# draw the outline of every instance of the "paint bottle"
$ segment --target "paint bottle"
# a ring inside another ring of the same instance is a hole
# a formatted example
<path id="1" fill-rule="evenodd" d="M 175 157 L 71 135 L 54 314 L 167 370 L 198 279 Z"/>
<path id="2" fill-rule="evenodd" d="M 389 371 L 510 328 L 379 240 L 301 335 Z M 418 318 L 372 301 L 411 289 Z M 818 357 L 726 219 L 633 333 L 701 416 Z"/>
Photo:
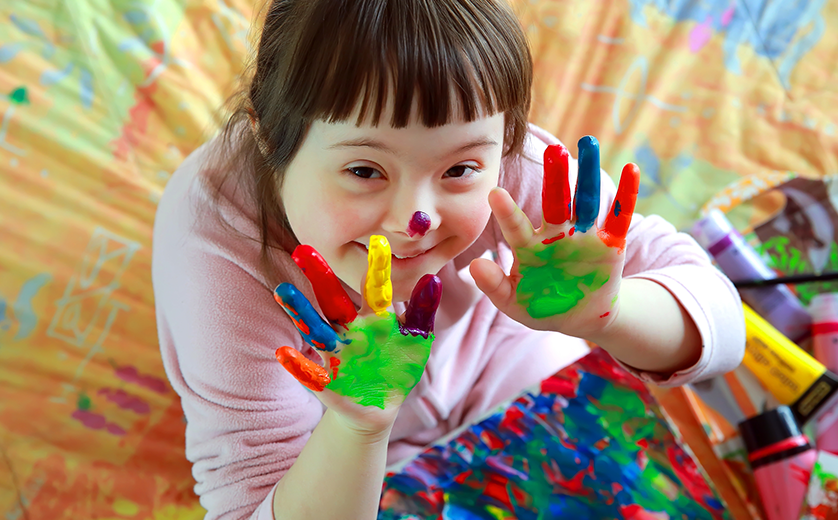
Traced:
<path id="1" fill-rule="evenodd" d="M 825 421 L 838 411 L 838 376 L 791 341 L 744 303 L 743 306 L 746 328 L 746 345 L 743 363 L 776 399 L 780 404 L 789 406 L 798 424 L 803 425 L 812 421 Z"/>
<path id="2" fill-rule="evenodd" d="M 838 293 L 819 294 L 811 300 L 809 309 L 812 317 L 812 330 L 813 352 L 816 359 L 833 372 L 838 372 Z M 818 420 L 816 427 L 816 445 L 818 449 L 838 454 L 838 406 L 832 413 L 823 414 Z"/>
<path id="3" fill-rule="evenodd" d="M 748 453 L 748 457 L 763 504 L 767 520 L 792 520 L 798 518 L 808 486 L 810 476 L 818 453 L 811 445 L 808 438 L 802 433 L 789 408 L 784 406 L 780 407 L 751 418 L 739 424 L 739 428 Z"/>
<path id="4" fill-rule="evenodd" d="M 709 252 L 721 270 L 733 281 L 739 281 L 776 278 L 777 274 L 765 264 L 759 255 L 744 239 L 721 211 L 714 209 L 694 225 L 692 234 L 703 248 Z M 785 284 L 766 287 L 740 290 L 742 298 L 761 315 L 784 335 L 797 343 L 808 337 L 810 330 L 810 315 L 798 299 Z"/>

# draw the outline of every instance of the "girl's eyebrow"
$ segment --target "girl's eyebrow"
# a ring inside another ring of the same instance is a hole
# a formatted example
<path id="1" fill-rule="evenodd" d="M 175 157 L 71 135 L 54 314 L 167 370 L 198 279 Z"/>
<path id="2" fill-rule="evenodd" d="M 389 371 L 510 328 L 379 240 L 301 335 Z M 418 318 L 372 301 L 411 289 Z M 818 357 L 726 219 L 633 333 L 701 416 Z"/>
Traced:
<path id="1" fill-rule="evenodd" d="M 397 153 L 381 141 L 368 138 L 360 138 L 356 139 L 344 140 L 329 146 L 328 149 L 367 147 L 386 153 L 395 155 Z M 486 136 L 482 136 L 459 147 L 444 154 L 440 157 L 446 157 L 467 151 L 477 148 L 491 147 L 498 146 L 497 141 Z"/>

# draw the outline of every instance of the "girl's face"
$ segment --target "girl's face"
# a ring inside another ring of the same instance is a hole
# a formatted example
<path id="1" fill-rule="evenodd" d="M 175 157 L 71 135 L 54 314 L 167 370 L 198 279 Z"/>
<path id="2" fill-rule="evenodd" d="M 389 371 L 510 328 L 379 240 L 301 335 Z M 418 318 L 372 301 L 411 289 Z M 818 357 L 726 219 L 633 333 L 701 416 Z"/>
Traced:
<path id="1" fill-rule="evenodd" d="M 438 272 L 444 265 L 468 248 L 482 233 L 491 215 L 487 199 L 490 190 L 497 185 L 503 147 L 504 115 L 498 114 L 468 122 L 461 121 L 434 128 L 425 127 L 414 117 L 408 127 L 397 129 L 385 124 L 377 127 L 344 122 L 338 123 L 314 122 L 285 174 L 281 195 L 291 228 L 301 243 L 311 245 L 324 257 L 340 279 L 359 292 L 367 267 L 367 246 L 371 235 L 384 235 L 392 248 L 392 279 L 395 301 L 407 301 L 416 282 L 425 274 Z M 430 216 L 430 229 L 423 235 L 410 232 L 411 217 L 419 210 Z M 385 111 L 380 120 L 389 121 L 391 115 Z"/>

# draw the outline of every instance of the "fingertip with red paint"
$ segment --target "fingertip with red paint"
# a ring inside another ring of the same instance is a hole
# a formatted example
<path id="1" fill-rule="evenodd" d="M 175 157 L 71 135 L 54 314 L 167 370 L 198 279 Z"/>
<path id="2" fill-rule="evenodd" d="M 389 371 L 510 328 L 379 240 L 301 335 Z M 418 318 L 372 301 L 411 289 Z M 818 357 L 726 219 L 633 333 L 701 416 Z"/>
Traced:
<path id="1" fill-rule="evenodd" d="M 569 185 L 569 173 L 570 155 L 566 147 L 560 143 L 548 146 L 544 153 L 544 174 L 542 186 L 542 209 L 545 222 L 552 224 L 563 224 L 572 218 L 571 193 Z"/>
<path id="2" fill-rule="evenodd" d="M 310 281 L 317 300 L 327 319 L 332 322 L 345 327 L 357 317 L 357 310 L 335 274 L 323 257 L 312 247 L 308 245 L 298 245 L 292 255 L 293 259 Z"/>

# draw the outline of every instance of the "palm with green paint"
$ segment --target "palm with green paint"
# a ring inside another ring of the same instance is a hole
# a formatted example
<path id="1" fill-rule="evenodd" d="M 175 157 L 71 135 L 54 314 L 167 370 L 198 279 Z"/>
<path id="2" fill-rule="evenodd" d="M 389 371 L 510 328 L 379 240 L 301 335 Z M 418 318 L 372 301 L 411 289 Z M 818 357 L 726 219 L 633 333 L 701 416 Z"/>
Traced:
<path id="1" fill-rule="evenodd" d="M 536 231 L 527 217 L 505 190 L 498 188 L 490 194 L 490 205 L 506 239 L 515 252 L 515 262 L 508 277 L 495 263 L 482 259 L 472 262 L 471 272 L 477 283 L 499 309 L 517 321 L 534 329 L 558 331 L 568 335 L 587 338 L 601 331 L 616 319 L 619 308 L 619 293 L 625 259 L 626 237 L 635 206 L 639 183 L 639 170 L 635 164 L 628 164 L 623 170 L 615 199 L 602 227 L 596 226 L 600 203 L 601 176 L 598 144 L 595 138 L 588 136 L 579 141 L 578 175 L 575 196 L 570 193 L 571 162 L 567 149 L 561 145 L 549 146 L 544 155 L 544 173 L 542 197 L 543 218 L 541 227 Z"/>
<path id="2" fill-rule="evenodd" d="M 364 293 L 364 305 L 359 314 L 335 275 L 321 256 L 310 246 L 299 246 L 292 256 L 311 283 L 318 302 L 328 322 L 322 318 L 307 299 L 291 283 L 280 284 L 275 290 L 275 299 L 291 318 L 304 340 L 321 355 L 323 366 L 306 358 L 297 350 L 289 346 L 280 347 L 276 352 L 277 359 L 289 373 L 305 386 L 315 392 L 321 402 L 350 422 L 355 428 L 366 431 L 379 431 L 394 421 L 400 405 L 422 376 L 432 345 L 434 316 L 441 297 L 441 282 L 435 275 L 426 275 L 417 282 L 403 319 L 388 310 L 392 296 L 390 281 L 390 249 L 385 237 L 371 237 L 369 264 Z"/>

